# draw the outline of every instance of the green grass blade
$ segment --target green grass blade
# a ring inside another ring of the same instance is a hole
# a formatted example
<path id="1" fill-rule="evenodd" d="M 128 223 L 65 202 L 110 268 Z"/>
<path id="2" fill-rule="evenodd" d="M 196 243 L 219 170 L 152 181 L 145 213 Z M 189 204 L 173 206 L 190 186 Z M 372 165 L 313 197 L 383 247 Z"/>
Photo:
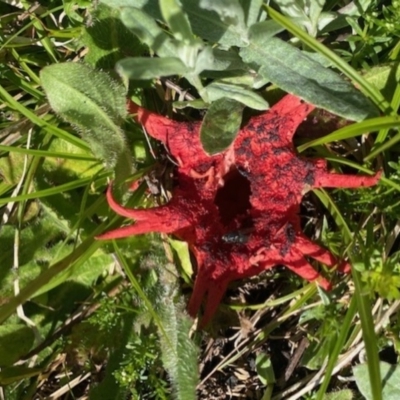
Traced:
<path id="1" fill-rule="evenodd" d="M 362 283 L 360 274 L 356 268 L 352 268 L 352 276 L 355 287 L 355 291 L 354 293 L 357 300 L 358 312 L 360 317 L 364 342 L 365 344 L 365 349 L 368 362 L 368 368 L 372 394 L 374 400 L 382 400 L 382 384 L 380 370 L 380 363 L 378 351 L 377 340 L 375 332 L 375 326 L 371 311 L 372 309 L 370 297 L 372 295 L 367 290 L 366 292 Z"/>
<path id="2" fill-rule="evenodd" d="M 44 97 L 45 97 L 43 93 L 36 89 L 35 85 L 28 81 L 22 77 L 15 74 L 10 71 L 6 71 L 5 73 L 4 71 L 4 77 L 14 84 L 17 87 L 24 92 L 29 94 L 39 101 L 43 101 Z"/>
<path id="3" fill-rule="evenodd" d="M 85 150 L 89 150 L 89 146 L 81 139 L 65 131 L 54 126 L 38 116 L 12 97 L 0 84 L 0 96 L 9 107 L 17 111 L 26 117 L 31 121 L 38 126 L 42 128 L 46 131 L 60 138 L 65 140 L 74 145 L 80 148 Z"/>
<path id="4" fill-rule="evenodd" d="M 11 201 L 13 202 L 17 202 L 32 199 L 37 199 L 61 193 L 67 191 L 71 190 L 88 185 L 93 182 L 93 177 L 86 177 L 61 185 L 51 188 L 31 193 L 19 195 L 14 197 L 9 197 L 0 199 L 0 205 L 6 204 Z M 110 171 L 99 173 L 95 180 L 106 179 L 111 173 Z"/>
<path id="5" fill-rule="evenodd" d="M 345 317 L 341 325 L 340 333 L 331 352 L 330 351 L 327 367 L 326 367 L 324 379 L 319 390 L 317 394 L 316 400 L 323 400 L 327 389 L 329 385 L 336 362 L 340 354 L 343 349 L 350 330 L 352 327 L 352 322 L 355 316 L 357 309 L 357 302 L 356 297 L 352 297 L 350 304 Z"/>
<path id="6" fill-rule="evenodd" d="M 356 137 L 362 134 L 376 131 L 385 128 L 392 128 L 400 126 L 400 116 L 389 116 L 387 117 L 383 117 L 373 118 L 344 127 L 333 132 L 332 133 L 317 139 L 309 141 L 309 142 L 298 147 L 298 151 L 301 152 L 311 147 L 328 143 L 335 141 L 338 141 Z M 396 141 L 400 140 L 398 137 Z M 367 156 L 371 158 L 371 155 Z"/>
<path id="7" fill-rule="evenodd" d="M 87 161 L 91 161 L 96 162 L 97 160 L 93 157 L 88 155 L 82 154 L 65 153 L 59 152 L 54 152 L 43 150 L 39 150 L 29 149 L 18 147 L 0 145 L 0 151 L 17 153 L 35 156 L 35 157 L 56 158 L 69 159 L 74 160 Z"/>
<path id="8" fill-rule="evenodd" d="M 388 150 L 398 142 L 400 141 L 400 133 L 398 133 L 390 139 L 383 143 L 373 148 L 369 155 L 365 157 L 364 161 L 369 161 L 373 159 L 378 155 L 384 151 Z"/>
<path id="9" fill-rule="evenodd" d="M 377 340 L 374 329 L 374 323 L 371 312 L 371 306 L 369 298 L 370 293 L 364 291 L 359 272 L 354 267 L 355 263 L 350 250 L 349 254 L 351 263 L 353 265 L 352 272 L 353 279 L 355 286 L 355 295 L 358 313 L 359 313 L 368 361 L 368 366 L 370 375 L 371 385 L 374 400 L 382 400 L 381 392 L 382 392 L 380 375 L 378 349 L 377 348 Z M 340 228 L 344 239 L 347 244 L 353 242 L 353 236 L 344 218 L 329 195 L 322 189 L 313 191 L 331 213 L 336 222 Z M 330 354 L 332 358 L 337 350 L 335 345 L 334 352 Z M 324 382 L 324 391 L 328 383 Z M 345 338 L 341 336 L 339 340 L 344 340 Z"/>
<path id="10" fill-rule="evenodd" d="M 346 243 L 350 243 L 352 239 L 353 235 L 346 222 L 343 216 L 340 212 L 335 203 L 329 195 L 324 189 L 313 190 L 314 193 L 320 200 L 328 210 L 331 214 L 342 233 L 344 239 Z"/>

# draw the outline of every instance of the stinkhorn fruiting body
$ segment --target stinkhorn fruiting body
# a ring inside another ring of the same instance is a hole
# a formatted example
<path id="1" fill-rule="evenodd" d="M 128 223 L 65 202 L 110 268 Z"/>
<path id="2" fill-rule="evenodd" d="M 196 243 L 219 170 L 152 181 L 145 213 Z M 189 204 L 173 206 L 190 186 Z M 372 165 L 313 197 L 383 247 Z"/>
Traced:
<path id="1" fill-rule="evenodd" d="M 139 123 L 143 125 L 150 136 L 163 142 L 178 164 L 176 171 L 176 185 L 172 193 L 172 198 L 167 204 L 149 209 L 128 209 L 120 205 L 113 199 L 110 186 L 107 193 L 108 203 L 115 212 L 135 221 L 133 225 L 122 227 L 101 235 L 99 239 L 112 239 L 153 232 L 171 234 L 187 242 L 197 261 L 197 275 L 188 308 L 191 315 L 196 316 L 204 299 L 205 307 L 202 324 L 207 323 L 215 312 L 230 282 L 239 279 L 252 276 L 278 265 L 283 265 L 308 281 L 316 281 L 322 288 L 329 289 L 331 284 L 317 272 L 305 257 L 310 257 L 330 267 L 338 266 L 342 270 L 349 270 L 349 265 L 336 259 L 331 253 L 306 237 L 301 229 L 299 213 L 302 197 L 309 190 L 320 187 L 351 188 L 371 186 L 379 182 L 380 172 L 373 176 L 344 175 L 328 172 L 326 160 L 321 159 L 313 160 L 298 156 L 291 140 L 298 126 L 315 107 L 292 95 L 288 95 L 263 114 L 253 117 L 241 130 L 229 148 L 215 155 L 205 153 L 200 141 L 200 122 L 176 122 L 130 103 L 129 109 Z"/>

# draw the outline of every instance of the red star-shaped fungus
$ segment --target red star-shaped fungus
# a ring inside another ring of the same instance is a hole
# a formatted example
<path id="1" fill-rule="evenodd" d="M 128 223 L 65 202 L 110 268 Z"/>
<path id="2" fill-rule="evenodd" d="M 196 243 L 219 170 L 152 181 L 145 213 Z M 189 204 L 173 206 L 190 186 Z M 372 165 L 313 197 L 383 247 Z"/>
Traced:
<path id="1" fill-rule="evenodd" d="M 302 196 L 312 188 L 325 187 L 355 188 L 375 185 L 379 181 L 380 172 L 374 176 L 343 175 L 327 172 L 326 160 L 309 160 L 298 156 L 292 143 L 292 138 L 298 126 L 315 107 L 291 95 L 287 95 L 269 110 L 251 119 L 242 129 L 230 147 L 222 153 L 211 156 L 206 153 L 201 145 L 199 133 L 201 122 L 175 122 L 130 103 L 130 111 L 145 128 L 150 135 L 164 143 L 177 162 L 176 182 L 171 201 L 167 204 L 150 209 L 128 209 L 116 203 L 109 188 L 107 198 L 110 206 L 116 213 L 135 220 L 134 224 L 101 235 L 99 239 L 111 239 L 152 232 L 172 234 L 188 243 L 197 261 L 197 275 L 188 308 L 191 315 L 196 315 L 205 297 L 206 303 L 202 325 L 210 320 L 231 281 L 252 276 L 277 265 L 284 265 L 308 281 L 316 280 L 321 287 L 329 289 L 331 284 L 313 268 L 304 256 L 310 257 L 330 267 L 337 265 L 338 261 L 331 253 L 306 237 L 301 230 L 299 214 Z M 344 263 L 340 268 L 349 269 L 348 265 Z"/>

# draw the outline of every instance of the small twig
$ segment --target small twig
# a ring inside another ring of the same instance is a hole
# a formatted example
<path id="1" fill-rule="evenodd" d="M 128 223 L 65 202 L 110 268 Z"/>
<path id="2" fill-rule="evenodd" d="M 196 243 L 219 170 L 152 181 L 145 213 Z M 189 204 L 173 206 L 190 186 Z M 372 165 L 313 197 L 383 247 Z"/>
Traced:
<path id="1" fill-rule="evenodd" d="M 70 391 L 76 386 L 91 376 L 91 372 L 89 372 L 84 375 L 80 375 L 73 379 L 53 393 L 49 396 L 46 398 L 49 400 L 54 400 L 59 398 Z"/>
<path id="2" fill-rule="evenodd" d="M 189 101 L 195 100 L 195 97 L 190 94 L 189 94 L 187 90 L 183 90 L 181 87 L 170 80 L 168 79 L 162 79 L 161 81 L 169 88 L 177 92 L 180 96 L 181 97 Z"/>
<path id="3" fill-rule="evenodd" d="M 303 337 L 293 355 L 291 358 L 287 367 L 284 374 L 284 382 L 287 382 L 293 373 L 299 362 L 301 357 L 308 346 L 309 344 L 307 337 Z"/>

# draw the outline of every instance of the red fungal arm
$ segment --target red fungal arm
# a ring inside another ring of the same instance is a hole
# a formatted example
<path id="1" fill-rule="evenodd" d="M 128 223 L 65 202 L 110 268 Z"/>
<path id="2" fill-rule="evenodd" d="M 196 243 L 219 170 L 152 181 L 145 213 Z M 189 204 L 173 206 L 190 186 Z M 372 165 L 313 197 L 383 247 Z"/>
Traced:
<path id="1" fill-rule="evenodd" d="M 285 259 L 284 265 L 300 276 L 304 279 L 310 282 L 313 281 L 317 281 L 318 285 L 322 287 L 322 288 L 326 290 L 330 290 L 332 286 L 330 282 L 321 276 L 314 268 L 304 257 L 301 252 L 293 249 L 291 251 L 291 261 Z"/>
<path id="2" fill-rule="evenodd" d="M 281 100 L 272 107 L 270 111 L 274 113 L 277 118 L 282 120 L 279 125 L 278 125 L 281 137 L 287 139 L 287 142 L 290 142 L 298 127 L 305 119 L 310 112 L 314 110 L 314 106 L 305 102 L 299 98 L 293 95 L 287 95 Z"/>
<path id="3" fill-rule="evenodd" d="M 351 188 L 368 187 L 373 186 L 377 184 L 381 176 L 381 171 L 372 176 L 345 175 L 341 174 L 333 173 L 325 172 L 327 171 L 315 170 L 315 180 L 313 186 L 315 188 L 323 187 L 344 188 Z"/>
<path id="4" fill-rule="evenodd" d="M 107 191 L 107 199 L 110 207 L 118 214 L 136 221 L 134 225 L 117 229 L 106 233 L 97 237 L 97 239 L 104 240 L 121 238 L 139 234 L 143 234 L 151 232 L 172 233 L 190 226 L 191 222 L 183 213 L 181 207 L 172 200 L 169 204 L 162 206 L 149 209 L 127 209 L 116 202 L 112 195 L 111 184 Z"/>
<path id="5" fill-rule="evenodd" d="M 298 235 L 294 245 L 302 254 L 307 255 L 324 264 L 329 267 L 333 267 L 338 264 L 338 260 L 327 250 L 323 248 L 317 244 L 313 242 L 303 235 Z"/>
<path id="6" fill-rule="evenodd" d="M 205 326 L 209 322 L 216 311 L 226 291 L 229 282 L 220 280 L 211 284 L 213 285 L 208 284 L 208 289 L 206 305 L 204 313 L 200 324 L 200 328 Z"/>
<path id="7" fill-rule="evenodd" d="M 314 165 L 314 182 L 312 185 L 313 188 L 327 187 L 340 188 L 351 188 L 368 187 L 376 185 L 379 181 L 383 172 L 379 171 L 374 175 L 370 176 L 362 175 L 355 175 L 332 173 L 328 172 L 327 161 L 323 159 L 317 159 L 312 161 Z"/>
<path id="8" fill-rule="evenodd" d="M 168 140 L 169 132 L 177 129 L 176 122 L 167 118 L 149 111 L 137 105 L 130 100 L 128 103 L 128 112 L 133 115 L 133 116 L 136 121 L 144 126 L 148 134 L 154 138 L 159 140 L 166 144 Z"/>
<path id="9" fill-rule="evenodd" d="M 188 307 L 189 315 L 195 316 L 200 309 L 203 300 L 206 298 L 206 304 L 204 313 L 200 321 L 199 327 L 202 328 L 209 322 L 216 311 L 225 293 L 230 280 L 222 279 L 215 281 L 204 272 L 204 269 L 199 268 L 192 294 Z"/>
<path id="10" fill-rule="evenodd" d="M 136 121 L 142 124 L 150 136 L 161 141 L 166 145 L 170 152 L 177 160 L 180 165 L 188 167 L 199 162 L 203 158 L 207 156 L 201 144 L 199 132 L 200 126 L 200 122 L 177 122 L 164 117 L 149 111 L 138 106 L 132 102 L 128 102 L 128 111 L 135 116 Z"/>

